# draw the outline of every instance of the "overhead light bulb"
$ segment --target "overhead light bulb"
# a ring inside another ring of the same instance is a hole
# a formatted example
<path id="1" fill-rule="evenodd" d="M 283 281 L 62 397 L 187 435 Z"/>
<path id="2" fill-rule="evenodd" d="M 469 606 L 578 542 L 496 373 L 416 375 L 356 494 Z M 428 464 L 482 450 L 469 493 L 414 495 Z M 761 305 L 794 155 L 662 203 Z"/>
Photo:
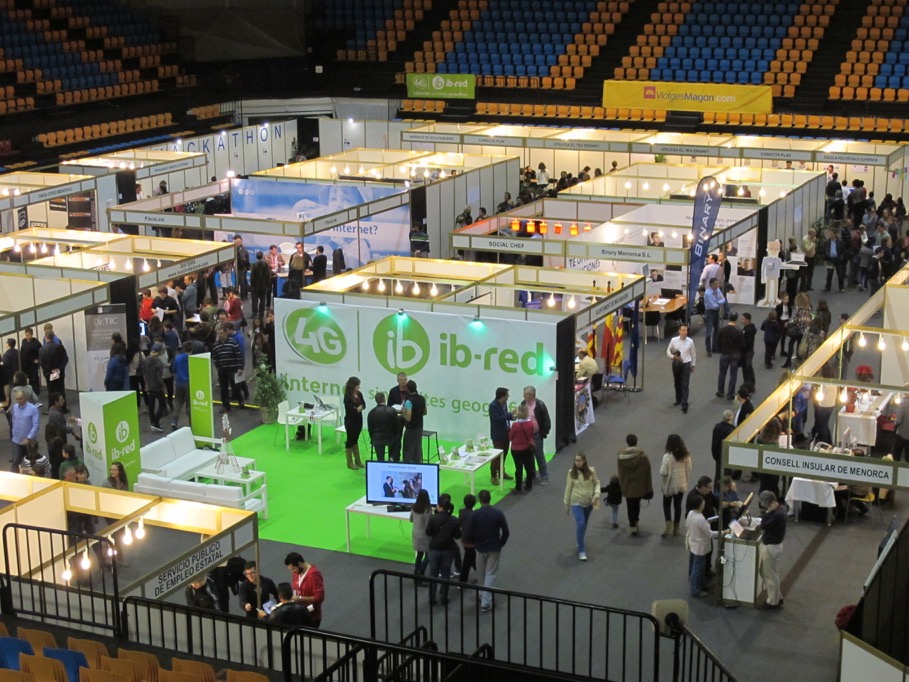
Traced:
<path id="1" fill-rule="evenodd" d="M 886 343 L 882 333 L 881 335 L 880 333 L 879 338 L 877 345 L 877 349 L 880 351 L 884 351 L 886 348 Z"/>
<path id="2" fill-rule="evenodd" d="M 642 186 L 643 189 L 645 190 L 649 190 L 650 188 L 649 182 L 645 181 Z"/>
<path id="3" fill-rule="evenodd" d="M 575 297 L 573 294 L 569 299 L 567 306 L 570 309 L 574 309 L 576 306 L 576 302 Z"/>
<path id="4" fill-rule="evenodd" d="M 156 266 L 157 268 L 161 268 L 161 263 L 160 259 L 157 259 L 156 262 Z"/>
<path id="5" fill-rule="evenodd" d="M 68 568 L 63 570 L 61 574 L 62 579 L 67 582 L 71 581 L 72 577 L 72 571 Z"/>
<path id="6" fill-rule="evenodd" d="M 47 254 L 48 252 L 48 247 L 46 242 L 43 242 L 40 249 L 42 254 Z"/>
<path id="7" fill-rule="evenodd" d="M 761 189 L 760 189 L 758 193 L 760 197 L 764 197 L 766 194 L 765 190 L 763 188 Z"/>
<path id="8" fill-rule="evenodd" d="M 412 289 L 412 294 L 416 296 L 420 296 L 421 290 L 419 284 L 415 281 L 414 281 Z"/>
<path id="9" fill-rule="evenodd" d="M 124 265 L 124 268 L 129 271 L 132 271 L 133 267 L 132 259 L 130 257 L 126 257 Z"/>
<path id="10" fill-rule="evenodd" d="M 350 169 L 349 165 L 346 165 L 343 170 L 343 172 L 345 175 L 349 175 L 350 173 Z"/>
<path id="11" fill-rule="evenodd" d="M 431 286 L 430 290 L 430 294 L 433 298 L 434 297 L 438 296 L 438 289 L 435 283 L 434 282 Z"/>
<path id="12" fill-rule="evenodd" d="M 448 176 L 447 175 L 444 169 L 440 171 L 439 177 L 440 179 L 444 179 Z"/>
<path id="13" fill-rule="evenodd" d="M 363 283 L 361 285 L 362 290 L 365 291 L 369 291 L 370 287 L 370 283 L 368 279 L 364 279 Z"/>
<path id="14" fill-rule="evenodd" d="M 554 294 L 551 293 L 548 299 L 547 300 L 547 305 L 550 307 L 554 307 L 556 302 L 555 297 L 554 299 Z"/>
<path id="15" fill-rule="evenodd" d="M 859 339 L 858 344 L 859 346 L 864 348 L 867 344 L 867 341 L 866 341 L 864 332 L 862 332 Z"/>
<path id="16" fill-rule="evenodd" d="M 384 281 L 385 280 L 379 279 L 377 290 L 381 293 L 385 291 L 386 287 Z"/>
<path id="17" fill-rule="evenodd" d="M 330 173 L 333 175 L 337 174 L 337 167 L 334 165 L 332 165 L 330 169 Z"/>
<path id="18" fill-rule="evenodd" d="M 899 405 L 902 401 L 902 395 L 899 393 L 897 393 L 894 398 L 894 403 Z"/>
<path id="19" fill-rule="evenodd" d="M 135 538 L 140 540 L 145 538 L 145 534 L 144 523 L 144 519 L 141 517 L 138 521 L 138 525 L 137 529 L 135 533 Z"/>
<path id="20" fill-rule="evenodd" d="M 428 169 L 423 171 L 423 177 L 425 178 L 429 178 L 430 174 L 428 170 Z"/>
<path id="21" fill-rule="evenodd" d="M 631 188 L 631 186 L 632 186 L 630 181 L 626 181 L 624 184 L 624 188 L 627 190 Z"/>
<path id="22" fill-rule="evenodd" d="M 54 254 L 55 256 L 59 256 L 60 254 L 61 253 L 59 244 L 56 244 L 54 248 Z"/>
<path id="23" fill-rule="evenodd" d="M 848 400 L 849 396 L 848 391 L 846 387 L 843 387 L 840 393 L 839 397 L 839 401 L 843 404 L 845 404 Z"/>
<path id="24" fill-rule="evenodd" d="M 103 261 L 102 256 L 98 255 L 95 258 L 95 266 L 99 266 L 103 265 Z"/>
<path id="25" fill-rule="evenodd" d="M 403 174 L 407 174 L 408 172 L 408 167 L 405 165 L 403 165 L 399 167 L 400 172 Z"/>
<path id="26" fill-rule="evenodd" d="M 143 267 L 142 265 L 143 272 L 147 272 L 146 273 L 150 271 L 150 267 L 148 263 L 147 259 L 143 259 Z"/>
<path id="27" fill-rule="evenodd" d="M 646 228 L 642 228 L 641 233 L 643 237 L 647 237 L 648 235 L 647 229 Z M 626 227 L 626 234 L 628 233 L 628 229 Z"/>
<path id="28" fill-rule="evenodd" d="M 80 562 L 80 567 L 84 570 L 89 570 L 91 567 L 91 561 L 88 552 L 87 547 L 83 554 L 82 558 Z"/>
<path id="29" fill-rule="evenodd" d="M 127 524 L 124 529 L 122 540 L 123 545 L 130 545 L 133 540 L 133 536 L 129 524 Z"/>
<path id="30" fill-rule="evenodd" d="M 13 250 L 15 253 L 19 253 L 21 252 L 21 248 L 19 244 L 17 243 L 16 243 L 13 248 Z"/>
<path id="31" fill-rule="evenodd" d="M 364 167 L 361 164 L 358 169 L 358 174 L 360 174 L 362 175 L 365 171 Z"/>
<path id="32" fill-rule="evenodd" d="M 629 236 L 630 234 L 630 228 L 628 228 L 626 227 L 624 231 L 625 236 Z"/>
<path id="33" fill-rule="evenodd" d="M 658 234 L 661 239 L 662 238 L 664 237 L 664 232 L 662 229 L 658 231 Z"/>
<path id="34" fill-rule="evenodd" d="M 673 230 L 671 234 L 671 237 L 674 239 L 678 238 L 678 234 L 676 230 Z"/>
<path id="35" fill-rule="evenodd" d="M 112 557 L 116 554 L 116 550 L 114 548 L 113 544 L 112 544 L 110 545 L 109 545 L 106 552 L 108 557 Z M 111 535 L 110 539 L 111 543 L 115 542 L 114 541 L 114 539 Z"/>
<path id="36" fill-rule="evenodd" d="M 904 338 L 901 344 L 901 350 L 904 352 L 909 352 L 909 338 Z"/>
<path id="37" fill-rule="evenodd" d="M 670 187 L 668 183 L 664 183 L 662 187 L 662 188 L 664 192 L 668 192 L 670 189 Z"/>
<path id="38" fill-rule="evenodd" d="M 395 288 L 395 292 L 398 294 L 403 294 L 404 290 L 403 286 L 400 280 L 399 279 L 396 283 Z"/>
<path id="39" fill-rule="evenodd" d="M 33 243 L 29 245 L 29 251 L 31 254 L 35 254 L 37 251 L 36 245 Z"/>
<path id="40" fill-rule="evenodd" d="M 744 196 L 744 189 L 741 185 L 737 190 L 737 196 L 740 196 L 738 197 Z"/>
<path id="41" fill-rule="evenodd" d="M 824 396 L 823 385 L 818 385 L 818 387 L 816 393 L 816 398 L 819 402 L 824 400 Z"/>

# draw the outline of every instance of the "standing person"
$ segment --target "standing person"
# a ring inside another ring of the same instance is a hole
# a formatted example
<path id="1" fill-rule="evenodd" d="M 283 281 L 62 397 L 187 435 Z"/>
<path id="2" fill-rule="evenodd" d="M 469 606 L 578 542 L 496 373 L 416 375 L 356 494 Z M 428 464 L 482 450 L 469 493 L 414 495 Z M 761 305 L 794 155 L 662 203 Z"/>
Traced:
<path id="1" fill-rule="evenodd" d="M 272 579 L 259 575 L 255 561 L 247 561 L 244 567 L 244 573 L 246 580 L 239 586 L 238 595 L 241 608 L 248 619 L 258 619 L 261 606 L 271 600 L 278 602 L 277 586 Z M 261 585 L 261 598 L 259 592 L 259 585 Z"/>
<path id="2" fill-rule="evenodd" d="M 666 451 L 663 457 L 660 472 L 662 480 L 663 509 L 665 524 L 665 528 L 661 534 L 664 538 L 670 534 L 677 536 L 682 513 L 682 501 L 689 484 L 689 475 L 692 465 L 691 457 L 681 437 L 676 434 L 670 434 L 667 439 L 666 446 Z"/>
<path id="3" fill-rule="evenodd" d="M 627 434 L 626 439 L 626 448 L 618 452 L 618 474 L 620 486 L 625 498 L 631 535 L 638 535 L 641 499 L 649 500 L 653 498 L 653 492 L 650 460 L 641 448 L 637 448 L 638 440 L 636 434 Z"/>
<path id="4" fill-rule="evenodd" d="M 183 343 L 181 351 L 173 360 L 172 371 L 174 383 L 174 408 L 171 414 L 171 430 L 176 431 L 181 411 L 185 406 L 189 425 L 191 426 L 191 403 L 189 399 L 189 357 L 192 353 L 192 344 L 189 340 Z"/>
<path id="5" fill-rule="evenodd" d="M 227 299 L 224 306 L 229 323 L 233 326 L 235 330 L 240 331 L 244 318 L 242 303 L 238 295 L 237 289 L 233 287 L 228 287 L 226 291 Z"/>
<path id="6" fill-rule="evenodd" d="M 578 453 L 574 459 L 574 464 L 568 472 L 563 502 L 566 510 L 566 514 L 573 514 L 576 527 L 576 540 L 579 561 L 587 561 L 585 537 L 589 517 L 593 509 L 599 506 L 601 485 L 594 468 L 589 466 L 585 453 Z"/>
<path id="7" fill-rule="evenodd" d="M 742 328 L 743 348 L 740 364 L 742 369 L 743 381 L 754 385 L 756 380 L 753 365 L 753 361 L 755 350 L 755 340 L 757 332 L 757 328 L 752 321 L 752 315 L 746 312 L 742 314 L 743 324 Z"/>
<path id="8" fill-rule="evenodd" d="M 830 292 L 833 280 L 834 272 L 836 274 L 840 293 L 845 291 L 844 283 L 847 257 L 845 242 L 839 235 L 835 229 L 829 229 L 823 257 L 826 269 L 826 281 L 824 292 Z"/>
<path id="9" fill-rule="evenodd" d="M 802 276 L 801 291 L 811 291 L 812 289 L 815 264 L 817 253 L 817 238 L 815 229 L 810 228 L 802 241 L 801 247 L 805 256 L 806 266 L 799 269 Z"/>
<path id="10" fill-rule="evenodd" d="M 466 494 L 463 502 L 464 506 L 459 512 L 459 520 L 462 532 L 461 543 L 464 550 L 459 580 L 462 583 L 466 583 L 468 579 L 471 568 L 476 569 L 476 547 L 462 536 L 468 520 L 473 511 L 477 501 L 476 497 L 472 494 Z"/>
<path id="11" fill-rule="evenodd" d="M 848 370 L 854 349 L 854 334 L 847 334 L 844 342 L 841 348 L 841 372 L 839 378 L 845 378 L 849 376 Z M 839 317 L 840 326 L 847 324 L 851 315 L 842 312 Z"/>
<path id="12" fill-rule="evenodd" d="M 686 501 L 686 520 L 688 511 L 698 506 L 703 499 L 704 504 L 701 511 L 704 517 L 709 523 L 718 516 L 718 509 L 720 505 L 719 495 L 714 491 L 713 479 L 708 476 L 701 476 L 694 487 L 688 494 Z M 711 578 L 716 575 L 712 568 L 713 564 L 712 557 L 712 546 L 708 546 L 704 573 L 707 578 Z"/>
<path id="13" fill-rule="evenodd" d="M 712 549 L 712 539 L 718 535 L 717 531 L 712 531 L 704 513 L 705 501 L 703 497 L 698 495 L 693 502 L 686 518 L 687 542 L 690 554 L 689 569 L 689 580 L 690 596 L 695 597 L 705 597 L 710 593 L 705 589 L 707 574 L 706 570 L 709 566 L 708 556 Z"/>
<path id="14" fill-rule="evenodd" d="M 728 323 L 718 332 L 718 342 L 720 354 L 719 370 L 716 396 L 730 400 L 734 397 L 738 371 L 744 347 L 744 340 L 742 332 L 737 326 L 738 314 L 734 311 L 730 313 Z M 726 381 L 728 371 L 728 386 Z"/>
<path id="15" fill-rule="evenodd" d="M 498 570 L 501 550 L 506 545 L 510 532 L 504 513 L 491 505 L 491 496 L 489 490 L 481 490 L 478 495 L 481 508 L 471 513 L 468 519 L 464 534 L 468 541 L 476 547 L 477 557 L 477 571 L 482 580 L 484 587 L 494 587 Z M 494 608 L 492 592 L 480 591 L 481 612 L 489 612 Z"/>
<path id="16" fill-rule="evenodd" d="M 904 393 L 895 414 L 895 420 L 894 443 L 892 452 L 893 458 L 897 462 L 903 460 L 909 462 L 909 400 Z M 828 390 L 828 392 L 835 395 L 835 390 Z M 828 387 L 828 389 L 833 389 L 833 387 Z"/>
<path id="17" fill-rule="evenodd" d="M 763 333 L 763 339 L 765 347 L 764 362 L 766 370 L 773 367 L 772 361 L 775 356 L 776 349 L 780 341 L 781 336 L 780 327 L 775 310 L 769 311 L 766 319 L 762 322 L 761 329 Z"/>
<path id="18" fill-rule="evenodd" d="M 822 384 L 818 384 L 813 396 L 815 421 L 812 431 L 814 438 L 818 441 L 830 444 L 833 443 L 830 427 L 830 419 L 836 406 L 837 392 L 835 386 L 826 386 L 824 391 L 821 391 Z M 899 416 L 904 408 L 902 402 L 897 413 L 897 420 L 893 452 L 894 460 L 899 461 L 901 449 L 899 431 Z M 835 378 L 835 372 L 828 362 L 821 367 L 820 373 L 822 378 L 829 379 Z"/>
<path id="19" fill-rule="evenodd" d="M 327 266 L 328 262 L 327 257 L 324 253 L 324 246 L 318 245 L 316 248 L 316 255 L 313 257 L 311 266 L 313 283 L 319 282 L 327 278 Z M 332 273 L 336 275 L 340 273 Z"/>
<path id="20" fill-rule="evenodd" d="M 10 459 L 12 472 L 18 473 L 20 464 L 26 459 L 31 445 L 37 443 L 37 437 L 39 426 L 39 415 L 37 407 L 28 401 L 25 391 L 20 389 L 14 389 L 13 394 L 14 403 L 11 408 L 11 437 L 15 450 Z"/>
<path id="21" fill-rule="evenodd" d="M 503 450 L 501 457 L 493 460 L 490 465 L 491 473 L 491 484 L 495 486 L 499 485 L 500 463 L 504 471 L 504 464 L 508 455 L 509 445 L 509 431 L 512 415 L 507 406 L 509 392 L 507 388 L 499 387 L 495 393 L 495 398 L 490 404 L 488 410 L 490 425 L 490 437 L 494 448 Z M 512 476 L 503 471 L 505 480 L 513 480 Z"/>
<path id="22" fill-rule="evenodd" d="M 363 428 L 363 412 L 365 404 L 360 388 L 361 383 L 359 378 L 351 376 L 346 383 L 343 400 L 345 413 L 344 422 L 346 435 L 345 450 L 347 461 L 347 468 L 355 470 L 365 467 L 360 459 L 359 446 L 359 438 Z"/>
<path id="23" fill-rule="evenodd" d="M 391 448 L 395 441 L 400 445 L 400 438 L 398 434 L 398 425 L 399 419 L 396 411 L 386 404 L 386 397 L 384 392 L 378 392 L 375 396 L 376 405 L 367 415 L 367 425 L 370 441 L 376 453 L 377 460 L 381 462 L 385 461 L 386 448 L 389 450 L 389 460 L 395 462 L 399 459 L 391 459 Z"/>
<path id="24" fill-rule="evenodd" d="M 403 458 L 405 462 L 414 463 L 422 463 L 422 443 L 423 419 L 427 412 L 426 402 L 424 397 L 418 393 L 416 381 L 410 380 L 407 383 L 407 395 L 402 412 L 405 423 L 405 429 L 403 443 Z"/>
<path id="25" fill-rule="evenodd" d="M 760 564 L 759 571 L 767 592 L 766 609 L 776 609 L 783 605 L 783 598 L 780 587 L 780 570 L 779 566 L 787 524 L 787 510 L 778 500 L 775 494 L 768 489 L 759 494 L 759 505 L 763 511 L 761 523 L 762 534 L 759 548 Z"/>
<path id="26" fill-rule="evenodd" d="M 243 360 L 240 349 L 236 341 L 231 338 L 228 332 L 229 324 L 219 327 L 217 340 L 213 345 L 211 350 L 213 362 L 217 372 L 221 397 L 221 413 L 231 413 L 230 399 L 236 374 L 242 369 Z"/>
<path id="27" fill-rule="evenodd" d="M 424 576 L 428 564 L 429 538 L 426 532 L 426 528 L 432 515 L 432 507 L 428 490 L 422 488 L 417 494 L 415 502 L 411 509 L 409 519 L 413 525 L 412 530 L 412 546 L 415 553 L 414 566 L 414 575 Z"/>
<path id="28" fill-rule="evenodd" d="M 406 372 L 399 372 L 396 377 L 396 385 L 389 390 L 387 397 L 387 404 L 392 407 L 400 405 L 399 414 L 397 437 L 396 441 L 389 450 L 389 459 L 396 462 L 400 460 L 402 444 L 402 439 L 405 423 L 403 412 L 403 407 L 407 397 L 407 390 L 408 378 Z"/>
<path id="29" fill-rule="evenodd" d="M 781 359 L 787 351 L 788 330 L 793 314 L 793 303 L 785 292 L 782 292 L 780 296 L 780 303 L 776 305 L 775 310 L 779 329 L 780 339 L 780 344 L 779 349 Z M 774 358 L 776 354 L 776 350 L 774 348 Z"/>
<path id="30" fill-rule="evenodd" d="M 40 364 L 49 392 L 59 392 L 65 396 L 65 372 L 69 359 L 65 348 L 52 331 L 48 331 L 45 337 L 45 342 L 39 353 Z M 68 411 L 65 407 L 63 411 Z"/>
<path id="31" fill-rule="evenodd" d="M 674 405 L 681 405 L 683 413 L 687 413 L 689 404 L 689 388 L 690 376 L 694 371 L 696 364 L 696 350 L 694 342 L 688 335 L 689 329 L 688 324 L 681 324 L 679 328 L 679 335 L 672 339 L 667 348 L 667 356 L 672 360 L 672 371 L 675 393 L 675 400 Z"/>
<path id="32" fill-rule="evenodd" d="M 783 368 L 787 369 L 791 368 L 791 361 L 793 353 L 795 353 L 803 337 L 807 332 L 813 316 L 809 295 L 803 292 L 796 295 L 794 311 L 787 332 L 790 342 Z"/>
<path id="33" fill-rule="evenodd" d="M 9 392 L 9 388 L 12 382 L 13 377 L 19 370 L 20 352 L 16 349 L 17 341 L 13 338 L 8 338 L 6 342 L 7 350 L 3 353 L 2 360 L 3 387 L 0 396 L 3 402 L 8 404 L 11 398 Z"/>
<path id="34" fill-rule="evenodd" d="M 129 371 L 126 359 L 126 349 L 122 343 L 114 343 L 110 350 L 110 354 L 105 374 L 104 385 L 106 391 L 118 391 L 129 390 Z"/>
<path id="35" fill-rule="evenodd" d="M 285 565 L 291 573 L 292 603 L 304 605 L 309 614 L 312 627 L 319 628 L 323 617 L 322 606 L 325 598 L 324 579 L 320 570 L 305 560 L 299 552 L 289 552 L 284 559 Z"/>
<path id="36" fill-rule="evenodd" d="M 711 453 L 715 463 L 715 471 L 716 481 L 721 477 L 722 456 L 722 442 L 736 429 L 732 422 L 735 414 L 732 410 L 723 410 L 721 421 L 714 425 L 711 440 Z"/>
<path id="37" fill-rule="evenodd" d="M 41 348 L 41 344 L 39 340 L 34 337 L 34 333 L 32 327 L 26 327 L 24 331 L 24 339 L 20 348 L 20 364 L 21 370 L 27 375 L 29 384 L 37 396 L 40 396 L 40 361 L 39 356 Z"/>
<path id="38" fill-rule="evenodd" d="M 533 447 L 534 449 L 533 425 L 528 415 L 527 405 L 522 403 L 517 409 L 514 419 L 511 423 L 508 434 L 513 459 L 515 463 L 515 484 L 514 493 L 522 494 L 522 483 L 528 493 L 532 488 L 532 484 L 535 477 Z"/>
<path id="39" fill-rule="evenodd" d="M 612 528 L 618 528 L 618 518 L 619 510 L 622 500 L 622 491 L 619 479 L 617 475 L 613 475 L 610 479 L 609 483 L 601 491 L 606 494 L 606 504 L 611 508 L 612 516 Z"/>
<path id="40" fill-rule="evenodd" d="M 271 299 L 278 297 L 280 293 L 278 289 L 279 275 L 284 269 L 286 264 L 283 256 L 276 245 L 270 245 L 268 254 L 266 254 L 265 258 L 271 272 L 272 292 L 269 303 L 271 306 Z"/>
<path id="41" fill-rule="evenodd" d="M 288 284 L 292 290 L 297 292 L 304 287 L 306 273 L 311 271 L 311 259 L 308 253 L 304 252 L 304 246 L 302 242 L 296 242 L 295 247 L 295 252 L 291 255 L 288 266 Z"/>
<path id="42" fill-rule="evenodd" d="M 149 404 L 150 427 L 152 431 L 163 432 L 160 421 L 165 411 L 166 406 L 163 374 L 164 370 L 164 363 L 161 356 L 166 352 L 162 343 L 157 342 L 152 345 L 151 352 L 143 363 L 143 376 L 145 381 Z"/>
<path id="43" fill-rule="evenodd" d="M 235 248 L 235 256 L 237 279 L 237 283 L 240 292 L 240 296 L 243 301 L 247 300 L 249 289 L 249 284 L 247 280 L 247 276 L 250 270 L 250 259 L 248 250 L 243 246 L 243 240 L 241 235 L 235 235 L 233 240 Z"/>
<path id="44" fill-rule="evenodd" d="M 719 280 L 715 277 L 710 279 L 704 295 L 705 315 L 705 335 L 706 353 L 708 357 L 712 357 L 713 350 L 718 350 L 718 332 L 720 311 L 721 307 L 726 301 L 721 289 Z"/>
<path id="45" fill-rule="evenodd" d="M 429 521 L 426 527 L 426 533 L 429 538 L 429 575 L 433 578 L 440 578 L 445 580 L 441 588 L 441 605 L 448 605 L 449 579 L 451 575 L 453 561 L 458 550 L 456 541 L 461 535 L 461 528 L 459 520 L 453 517 L 454 508 L 448 494 L 440 494 L 436 508 L 436 512 Z M 436 591 L 437 585 L 435 581 L 430 581 L 429 586 L 430 605 L 436 605 Z"/>
<path id="46" fill-rule="evenodd" d="M 532 421 L 534 429 L 533 437 L 535 458 L 540 477 L 540 485 L 548 485 L 549 481 L 548 468 L 544 450 L 544 442 L 551 429 L 551 418 L 547 407 L 543 401 L 537 398 L 535 386 L 526 386 L 523 392 L 523 403 L 528 407 L 528 416 Z"/>
<path id="47" fill-rule="evenodd" d="M 245 407 L 245 402 L 250 396 L 250 392 L 246 378 L 245 368 L 246 364 L 246 339 L 242 331 L 230 324 L 226 326 L 227 335 L 238 345 L 240 357 L 240 366 L 234 377 L 232 395 L 241 410 Z"/>
<path id="48" fill-rule="evenodd" d="M 175 298 L 169 295 L 167 286 L 162 285 L 158 287 L 158 296 L 153 299 L 151 306 L 153 314 L 162 314 L 161 322 L 169 320 L 173 323 L 175 327 L 181 327 L 180 320 L 180 308 Z"/>
<path id="49" fill-rule="evenodd" d="M 249 286 L 252 294 L 252 317 L 263 316 L 268 307 L 269 299 L 269 293 L 273 287 L 272 278 L 273 274 L 264 258 L 263 251 L 256 251 L 256 261 L 251 265 Z"/>

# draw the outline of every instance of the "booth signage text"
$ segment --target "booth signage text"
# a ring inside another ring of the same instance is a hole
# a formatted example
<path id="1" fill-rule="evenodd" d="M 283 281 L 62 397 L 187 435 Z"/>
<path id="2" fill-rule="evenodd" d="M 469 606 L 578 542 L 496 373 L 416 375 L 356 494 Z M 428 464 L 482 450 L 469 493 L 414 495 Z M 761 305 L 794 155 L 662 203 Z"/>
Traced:
<path id="1" fill-rule="evenodd" d="M 631 302 L 638 294 L 633 287 L 627 287 L 608 297 L 595 306 L 590 308 L 589 313 L 589 319 L 594 322 L 604 318 L 611 313 Z"/>
<path id="2" fill-rule="evenodd" d="M 528 239 L 514 239 L 495 237 L 472 236 L 471 241 L 472 247 L 480 249 L 537 254 L 541 254 L 543 250 L 543 240 Z"/>
<path id="3" fill-rule="evenodd" d="M 673 82 L 606 80 L 603 89 L 603 107 L 616 106 L 662 110 L 673 110 L 713 112 L 772 113 L 772 89 L 768 86 Z"/>
<path id="4" fill-rule="evenodd" d="M 469 99 L 475 99 L 476 76 L 472 74 L 441 74 L 407 73 L 406 77 L 407 97 L 412 98 Z"/>
<path id="5" fill-rule="evenodd" d="M 495 137 L 476 135 L 463 135 L 463 144 L 474 144 L 490 146 L 523 146 L 523 139 L 512 137 Z"/>
<path id="6" fill-rule="evenodd" d="M 660 249 L 627 245 L 595 244 L 578 245 L 583 246 L 588 256 L 607 260 L 625 260 L 649 262 L 664 262 L 664 250 Z M 572 253 L 577 250 L 573 244 Z"/>
<path id="7" fill-rule="evenodd" d="M 404 131 L 402 134 L 402 140 L 410 142 L 450 143 L 456 144 L 460 143 L 460 136 L 455 134 L 427 133 L 417 133 Z"/>
<path id="8" fill-rule="evenodd" d="M 820 163 L 828 163 L 877 166 L 887 166 L 887 157 L 882 155 L 818 152 L 815 155 L 815 160 Z"/>
<path id="9" fill-rule="evenodd" d="M 813 160 L 812 152 L 794 150 L 751 148 L 741 148 L 741 156 L 746 159 L 751 158 L 765 160 L 800 161 L 809 162 Z"/>
<path id="10" fill-rule="evenodd" d="M 146 583 L 144 593 L 146 598 L 159 598 L 180 587 L 196 575 L 203 575 L 207 570 L 228 558 L 233 553 L 233 545 L 230 533 L 202 545 L 191 554 L 168 566 L 162 568 L 159 573 Z"/>
<path id="11" fill-rule="evenodd" d="M 655 144 L 651 146 L 654 154 L 689 156 L 703 156 L 710 157 L 719 149 L 704 145 L 677 145 Z"/>
<path id="12" fill-rule="evenodd" d="M 609 151 L 609 144 L 603 141 L 589 140 L 570 140 L 546 139 L 544 142 L 544 148 L 586 151 Z"/>
<path id="13" fill-rule="evenodd" d="M 888 486 L 893 484 L 893 466 L 880 464 L 868 458 L 835 458 L 806 455 L 790 450 L 763 450 L 761 468 L 793 475 L 828 480 L 846 480 Z"/>

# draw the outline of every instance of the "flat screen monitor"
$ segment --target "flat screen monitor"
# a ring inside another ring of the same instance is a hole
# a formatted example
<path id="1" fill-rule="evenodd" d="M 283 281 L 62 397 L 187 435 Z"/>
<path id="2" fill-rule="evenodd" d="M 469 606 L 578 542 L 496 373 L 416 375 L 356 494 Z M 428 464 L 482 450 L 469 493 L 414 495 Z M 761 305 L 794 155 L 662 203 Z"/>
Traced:
<path id="1" fill-rule="evenodd" d="M 439 464 L 424 464 L 383 462 L 368 460 L 366 464 L 366 496 L 368 504 L 413 504 L 420 489 L 427 489 L 432 505 L 437 504 L 439 496 Z"/>
<path id="2" fill-rule="evenodd" d="M 665 288 L 661 288 L 660 298 L 667 299 L 673 299 L 682 296 L 682 291 L 677 289 Z"/>

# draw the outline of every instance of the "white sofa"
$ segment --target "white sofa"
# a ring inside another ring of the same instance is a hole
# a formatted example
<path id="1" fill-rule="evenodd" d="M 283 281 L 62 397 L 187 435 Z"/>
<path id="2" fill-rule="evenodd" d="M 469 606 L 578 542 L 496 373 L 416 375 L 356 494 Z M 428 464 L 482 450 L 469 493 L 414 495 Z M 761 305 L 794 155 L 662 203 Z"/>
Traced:
<path id="1" fill-rule="evenodd" d="M 195 471 L 215 461 L 218 455 L 217 451 L 200 449 L 196 447 L 196 440 L 202 440 L 213 443 L 221 443 L 213 439 L 202 439 L 193 435 L 190 427 L 184 427 L 140 449 L 141 471 L 148 473 L 156 474 L 171 479 L 178 479 L 185 478 Z"/>
<path id="2" fill-rule="evenodd" d="M 163 497 L 168 497 L 211 504 L 262 513 L 263 518 L 267 518 L 267 486 L 263 485 L 245 497 L 242 488 L 237 486 L 204 483 L 186 480 L 172 479 L 161 475 L 144 472 L 140 473 L 134 488 L 135 492 Z"/>

